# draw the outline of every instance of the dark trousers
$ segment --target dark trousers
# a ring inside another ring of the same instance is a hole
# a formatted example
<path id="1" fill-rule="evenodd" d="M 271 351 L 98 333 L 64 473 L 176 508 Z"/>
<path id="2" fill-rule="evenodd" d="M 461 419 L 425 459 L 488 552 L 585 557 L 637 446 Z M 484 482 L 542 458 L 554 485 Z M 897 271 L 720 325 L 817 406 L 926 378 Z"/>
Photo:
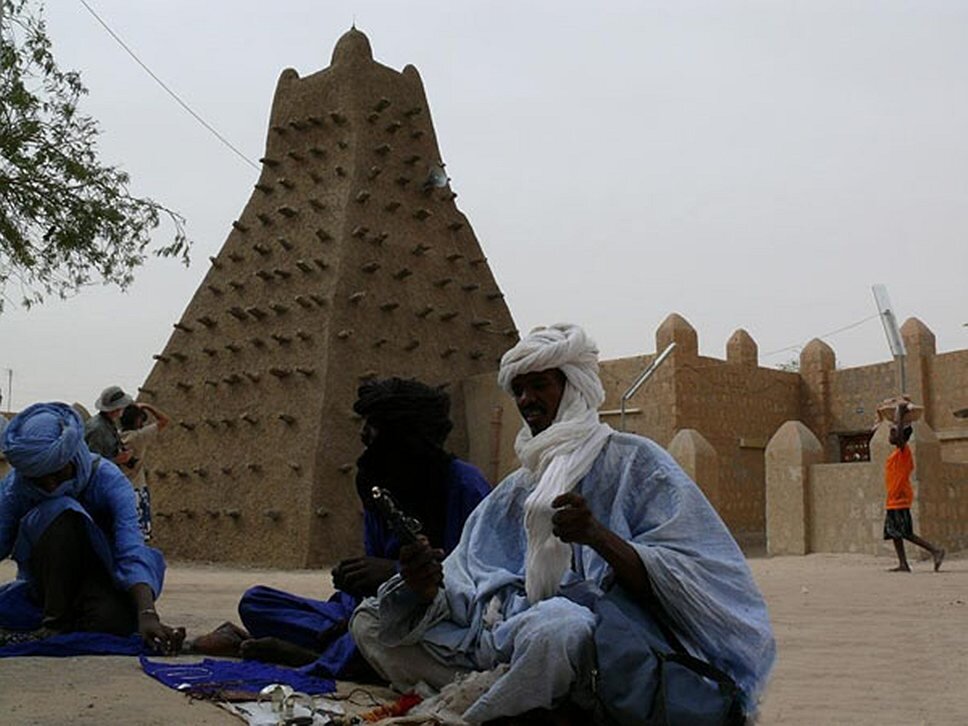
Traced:
<path id="1" fill-rule="evenodd" d="M 75 511 L 66 511 L 51 523 L 34 546 L 30 558 L 30 564 L 39 601 L 43 609 L 42 627 L 61 632 L 88 631 L 127 635 L 137 631 L 137 616 L 131 595 L 117 588 L 91 545 L 83 516 Z"/>

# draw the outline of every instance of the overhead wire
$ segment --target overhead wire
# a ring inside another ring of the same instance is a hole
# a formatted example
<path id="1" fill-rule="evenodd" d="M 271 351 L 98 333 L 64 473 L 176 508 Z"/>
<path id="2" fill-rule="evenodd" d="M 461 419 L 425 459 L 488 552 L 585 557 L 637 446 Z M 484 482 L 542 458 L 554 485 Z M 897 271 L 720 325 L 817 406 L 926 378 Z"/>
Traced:
<path id="1" fill-rule="evenodd" d="M 821 340 L 846 331 L 857 327 L 879 317 L 881 313 L 875 313 L 869 316 L 832 331 L 813 337 L 821 339 Z M 805 344 L 796 344 L 781 348 L 761 354 L 765 357 L 788 351 L 802 349 Z"/>
<path id="2" fill-rule="evenodd" d="M 78 0 L 118 44 L 128 53 L 141 68 L 187 112 L 222 143 L 246 163 L 257 171 L 261 168 L 236 147 L 217 130 L 180 98 L 177 93 L 152 71 L 118 35 L 97 13 L 85 0 Z"/>

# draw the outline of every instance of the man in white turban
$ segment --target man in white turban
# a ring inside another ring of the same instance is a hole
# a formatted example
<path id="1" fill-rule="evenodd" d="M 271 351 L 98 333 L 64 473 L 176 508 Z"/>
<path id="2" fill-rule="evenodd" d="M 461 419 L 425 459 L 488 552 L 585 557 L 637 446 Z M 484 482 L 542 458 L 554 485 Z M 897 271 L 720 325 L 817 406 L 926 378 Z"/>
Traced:
<path id="1" fill-rule="evenodd" d="M 483 690 L 462 713 L 463 721 L 476 724 L 559 706 L 569 701 L 587 706 L 590 681 L 595 668 L 596 604 L 613 582 L 642 608 L 635 621 L 642 637 L 663 644 L 659 619 L 671 625 L 686 650 L 729 675 L 739 687 L 744 711 L 752 713 L 775 659 L 775 646 L 764 603 L 740 550 L 707 500 L 666 451 L 647 439 L 614 431 L 597 419 L 605 395 L 598 374 L 598 350 L 582 329 L 570 324 L 534 330 L 502 358 L 498 382 L 514 399 L 525 423 L 515 445 L 522 467 L 508 476 L 468 519 L 459 546 L 445 559 L 423 542 L 401 550 L 400 571 L 356 611 L 351 627 L 360 649 L 377 671 L 398 688 L 405 689 L 422 680 L 439 689 L 462 671 L 490 671 Z M 651 704 L 642 703 L 643 719 Z"/>

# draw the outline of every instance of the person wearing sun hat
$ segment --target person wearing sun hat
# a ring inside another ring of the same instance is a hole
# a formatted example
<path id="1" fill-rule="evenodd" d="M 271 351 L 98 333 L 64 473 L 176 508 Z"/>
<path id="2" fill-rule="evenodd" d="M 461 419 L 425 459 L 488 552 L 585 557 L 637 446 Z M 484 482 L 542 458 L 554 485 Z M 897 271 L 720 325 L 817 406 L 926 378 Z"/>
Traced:
<path id="1" fill-rule="evenodd" d="M 92 453 L 99 454 L 119 465 L 125 463 L 130 454 L 123 445 L 119 430 L 119 422 L 124 409 L 135 401 L 119 386 L 113 385 L 104 389 L 94 404 L 98 412 L 84 423 L 84 439 Z"/>

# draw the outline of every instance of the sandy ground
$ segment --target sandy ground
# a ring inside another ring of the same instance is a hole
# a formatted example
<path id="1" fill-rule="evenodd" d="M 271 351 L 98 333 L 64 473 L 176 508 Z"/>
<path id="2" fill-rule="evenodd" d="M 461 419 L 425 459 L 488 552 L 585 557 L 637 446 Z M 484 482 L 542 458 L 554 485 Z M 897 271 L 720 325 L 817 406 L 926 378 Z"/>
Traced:
<path id="1" fill-rule="evenodd" d="M 968 555 L 951 556 L 940 574 L 932 573 L 929 562 L 915 562 L 913 575 L 886 573 L 892 559 L 858 555 L 811 555 L 806 557 L 752 558 L 752 568 L 769 604 L 779 646 L 778 662 L 762 708 L 761 724 L 968 724 Z M 210 704 L 193 702 L 142 674 L 134 658 L 89 657 L 64 659 L 21 658 L 0 660 L 0 724 L 239 724 L 238 720 Z M 270 571 L 178 564 L 171 566 L 159 609 L 167 623 L 184 625 L 195 635 L 233 617 L 239 595 L 249 584 L 260 583 L 322 597 L 329 593 L 329 577 L 323 573 Z M 13 577 L 12 563 L 0 563 L 0 582 Z"/>

